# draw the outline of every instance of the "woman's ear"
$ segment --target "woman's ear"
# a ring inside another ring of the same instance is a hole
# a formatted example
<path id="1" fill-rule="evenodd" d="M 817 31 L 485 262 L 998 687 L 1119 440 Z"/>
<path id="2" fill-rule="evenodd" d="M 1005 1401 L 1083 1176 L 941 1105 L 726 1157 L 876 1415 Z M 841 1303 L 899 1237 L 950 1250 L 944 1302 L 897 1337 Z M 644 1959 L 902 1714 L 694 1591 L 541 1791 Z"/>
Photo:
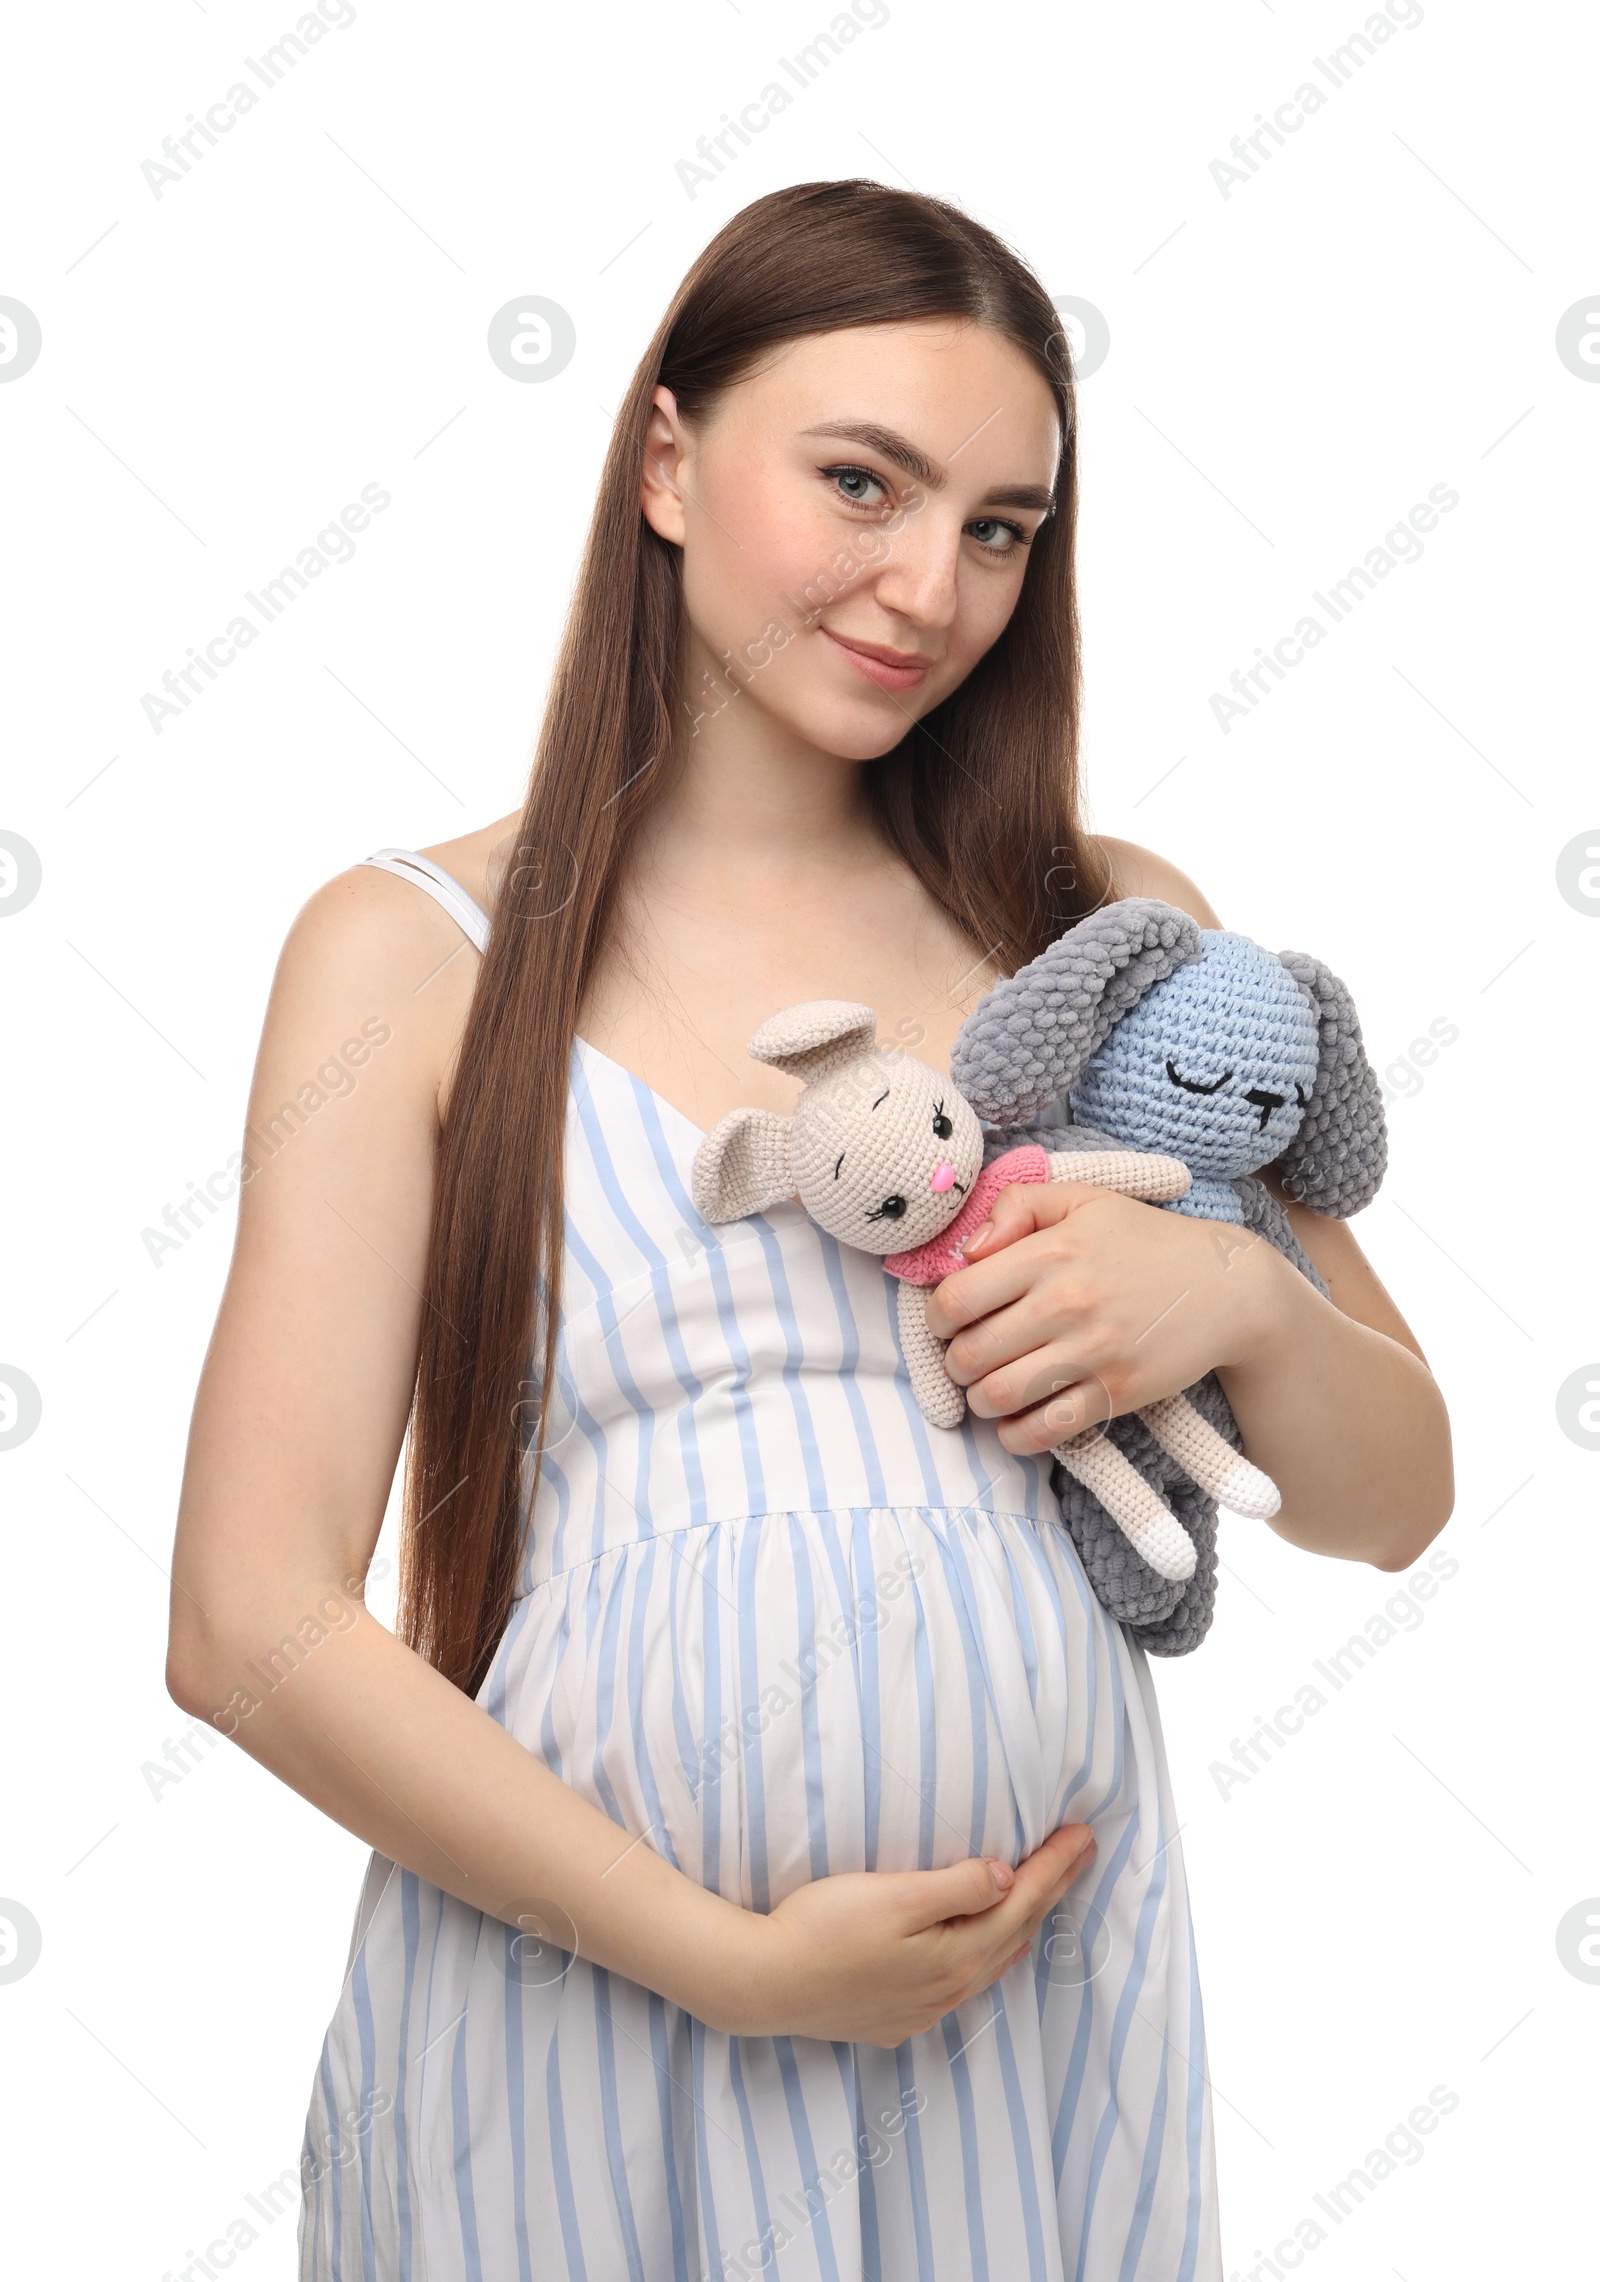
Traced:
<path id="1" fill-rule="evenodd" d="M 1363 1209 L 1376 1193 L 1386 1169 L 1387 1136 L 1381 1089 L 1365 1052 L 1359 1020 L 1348 988 L 1321 962 L 1308 954 L 1285 951 L 1280 961 L 1304 990 L 1316 1015 L 1319 1031 L 1318 1067 L 1309 1103 L 1297 1133 L 1277 1163 L 1283 1187 L 1291 1198 L 1315 1211 L 1343 1219 Z"/>
<path id="2" fill-rule="evenodd" d="M 1155 898 L 1127 898 L 1097 910 L 1068 930 L 1035 959 L 992 988 L 962 1026 L 951 1057 L 951 1077 L 982 1119 L 1008 1127 L 1038 1117 L 1052 1099 L 1070 1090 L 1092 1054 L 1118 1022 L 1149 989 L 1200 955 L 1200 928 L 1189 915 Z"/>
<path id="3" fill-rule="evenodd" d="M 791 1156 L 792 1118 L 764 1108 L 748 1107 L 732 1111 L 719 1120 L 698 1146 L 691 1168 L 691 1194 L 702 1219 L 713 1225 L 738 1219 L 794 1197 L 796 1185 Z"/>
<path id="4" fill-rule="evenodd" d="M 689 456 L 689 439 L 671 391 L 659 383 L 653 391 L 653 405 L 647 421 L 640 475 L 640 510 L 658 536 L 680 547 L 685 543 L 686 527 L 682 475 Z"/>

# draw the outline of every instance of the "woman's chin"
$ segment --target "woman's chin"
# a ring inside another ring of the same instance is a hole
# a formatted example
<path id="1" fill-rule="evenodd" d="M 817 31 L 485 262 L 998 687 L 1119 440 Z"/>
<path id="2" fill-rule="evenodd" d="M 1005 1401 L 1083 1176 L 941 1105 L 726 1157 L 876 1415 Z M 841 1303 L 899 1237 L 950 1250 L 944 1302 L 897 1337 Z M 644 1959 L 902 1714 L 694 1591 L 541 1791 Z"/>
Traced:
<path id="1" fill-rule="evenodd" d="M 834 698 L 798 709 L 792 724 L 797 734 L 819 750 L 851 761 L 868 762 L 882 757 L 900 743 L 917 717 L 902 701 L 868 690 L 864 698 Z"/>

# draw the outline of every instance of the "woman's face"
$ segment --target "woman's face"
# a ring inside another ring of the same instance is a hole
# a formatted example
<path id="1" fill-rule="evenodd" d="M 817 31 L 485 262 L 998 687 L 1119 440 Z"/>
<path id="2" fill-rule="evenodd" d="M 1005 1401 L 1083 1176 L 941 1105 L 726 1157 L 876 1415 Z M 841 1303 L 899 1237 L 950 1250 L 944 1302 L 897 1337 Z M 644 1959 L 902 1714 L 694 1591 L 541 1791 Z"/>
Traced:
<path id="1" fill-rule="evenodd" d="M 640 500 L 653 529 L 682 548 L 688 636 L 685 730 L 691 737 L 731 705 L 730 724 L 768 726 L 842 758 L 874 759 L 956 688 L 1002 632 L 1018 599 L 1032 542 L 1051 499 L 1061 439 L 1053 395 L 1033 365 L 1000 333 L 964 322 L 938 319 L 841 330 L 791 343 L 724 395 L 710 419 L 694 430 L 679 419 L 671 391 L 657 387 Z"/>

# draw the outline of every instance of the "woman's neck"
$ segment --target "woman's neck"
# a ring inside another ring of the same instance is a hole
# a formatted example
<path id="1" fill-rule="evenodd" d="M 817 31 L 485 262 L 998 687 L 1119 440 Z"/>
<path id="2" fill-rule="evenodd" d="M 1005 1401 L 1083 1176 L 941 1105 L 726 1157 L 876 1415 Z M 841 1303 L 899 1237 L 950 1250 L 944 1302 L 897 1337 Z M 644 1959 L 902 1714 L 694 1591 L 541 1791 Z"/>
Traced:
<path id="1" fill-rule="evenodd" d="M 639 829 L 634 851 L 637 868 L 657 880 L 736 893 L 741 901 L 778 883 L 791 890 L 806 878 L 835 879 L 879 868 L 893 856 L 866 801 L 861 762 L 819 751 L 795 739 L 764 734 L 774 725 L 757 717 L 747 737 L 728 724 L 691 741 Z"/>

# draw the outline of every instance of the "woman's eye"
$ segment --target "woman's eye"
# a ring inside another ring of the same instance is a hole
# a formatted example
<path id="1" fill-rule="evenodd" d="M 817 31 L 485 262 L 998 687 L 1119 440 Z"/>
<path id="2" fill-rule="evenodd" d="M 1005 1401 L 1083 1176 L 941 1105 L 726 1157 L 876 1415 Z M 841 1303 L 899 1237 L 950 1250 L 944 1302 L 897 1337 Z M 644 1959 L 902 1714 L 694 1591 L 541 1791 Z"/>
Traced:
<path id="1" fill-rule="evenodd" d="M 981 518 L 966 527 L 977 537 L 986 550 L 1000 556 L 1006 556 L 1025 548 L 1030 542 L 1028 534 L 1019 526 L 1008 521 L 994 518 Z M 1011 544 L 999 545 L 993 544 L 989 534 L 1002 534 L 1010 540 Z"/>
<path id="2" fill-rule="evenodd" d="M 835 484 L 843 498 L 851 505 L 874 507 L 883 505 L 885 500 L 866 497 L 863 487 L 870 487 L 881 493 L 886 493 L 887 488 L 881 479 L 867 469 L 856 466 L 836 466 L 823 469 L 821 473 Z"/>

